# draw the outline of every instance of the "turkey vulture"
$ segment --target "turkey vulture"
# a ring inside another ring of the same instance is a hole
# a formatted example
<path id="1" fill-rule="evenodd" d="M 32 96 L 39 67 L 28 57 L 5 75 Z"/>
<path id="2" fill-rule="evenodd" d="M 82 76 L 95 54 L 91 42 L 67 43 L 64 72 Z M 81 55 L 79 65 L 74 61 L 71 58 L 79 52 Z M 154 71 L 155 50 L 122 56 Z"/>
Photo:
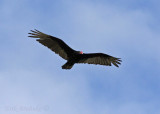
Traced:
<path id="1" fill-rule="evenodd" d="M 75 63 L 81 63 L 96 64 L 102 65 L 111 66 L 111 64 L 116 65 L 114 66 L 118 67 L 118 64 L 122 64 L 119 62 L 121 62 L 120 58 L 117 58 L 106 54 L 100 53 L 84 53 L 81 51 L 77 51 L 68 46 L 65 42 L 58 38 L 50 35 L 48 35 L 39 31 L 35 29 L 36 30 L 31 30 L 32 33 L 28 33 L 32 35 L 28 37 L 37 38 L 38 38 L 37 41 L 50 49 L 67 61 L 62 67 L 62 69 L 71 69 Z"/>

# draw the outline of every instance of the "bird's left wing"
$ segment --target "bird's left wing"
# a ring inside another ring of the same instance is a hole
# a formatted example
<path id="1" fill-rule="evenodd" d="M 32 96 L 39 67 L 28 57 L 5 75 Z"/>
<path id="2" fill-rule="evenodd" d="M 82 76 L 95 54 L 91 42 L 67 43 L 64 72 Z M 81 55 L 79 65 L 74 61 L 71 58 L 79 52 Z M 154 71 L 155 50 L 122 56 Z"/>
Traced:
<path id="1" fill-rule="evenodd" d="M 82 63 L 95 64 L 103 65 L 110 66 L 113 64 L 114 65 L 117 67 L 120 67 L 117 65 L 122 64 L 119 62 L 121 62 L 120 58 L 113 57 L 109 55 L 101 53 L 92 53 L 90 54 L 80 54 L 80 61 L 79 59 L 78 63 Z"/>
<path id="2" fill-rule="evenodd" d="M 74 50 L 68 46 L 65 42 L 60 39 L 50 35 L 48 35 L 37 30 L 31 30 L 32 33 L 28 33 L 32 35 L 28 37 L 37 38 L 38 38 L 37 41 L 50 49 L 60 56 L 64 59 L 68 60 L 68 54 L 69 56 L 72 52 L 73 53 Z"/>

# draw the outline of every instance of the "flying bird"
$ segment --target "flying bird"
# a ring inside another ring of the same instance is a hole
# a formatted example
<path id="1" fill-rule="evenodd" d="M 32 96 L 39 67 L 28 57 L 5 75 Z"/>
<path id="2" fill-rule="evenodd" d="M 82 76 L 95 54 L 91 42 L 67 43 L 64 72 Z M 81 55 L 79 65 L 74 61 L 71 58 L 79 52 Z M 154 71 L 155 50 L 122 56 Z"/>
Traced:
<path id="1" fill-rule="evenodd" d="M 68 46 L 64 41 L 56 37 L 49 35 L 46 34 L 39 31 L 35 29 L 36 30 L 31 30 L 31 33 L 28 34 L 32 35 L 28 37 L 37 38 L 36 40 L 43 45 L 47 47 L 64 59 L 68 61 L 62 66 L 62 69 L 71 69 L 75 63 L 84 63 L 100 65 L 111 66 L 112 64 L 116 66 L 116 67 L 120 67 L 117 65 L 121 64 L 121 59 L 119 58 L 114 57 L 107 54 L 101 53 L 84 53 L 81 51 L 77 51 Z"/>

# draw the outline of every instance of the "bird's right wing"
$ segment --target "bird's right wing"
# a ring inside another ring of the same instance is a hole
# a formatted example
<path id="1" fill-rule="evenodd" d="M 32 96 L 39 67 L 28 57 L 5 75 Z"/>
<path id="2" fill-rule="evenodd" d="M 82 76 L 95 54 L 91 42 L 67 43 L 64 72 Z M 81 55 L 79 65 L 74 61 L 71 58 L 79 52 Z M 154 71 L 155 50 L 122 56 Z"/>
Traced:
<path id="1" fill-rule="evenodd" d="M 48 35 L 37 30 L 31 30 L 32 33 L 28 33 L 32 35 L 28 37 L 37 38 L 38 38 L 37 41 L 50 49 L 63 58 L 63 59 L 68 60 L 68 55 L 74 52 L 74 50 L 68 46 L 65 42 L 60 39 L 50 35 Z"/>
<path id="2" fill-rule="evenodd" d="M 78 55 L 80 56 L 80 60 L 76 63 L 84 63 L 93 64 L 97 64 L 102 65 L 111 66 L 111 64 L 115 65 L 117 68 L 120 63 L 121 65 L 120 61 L 121 62 L 120 58 L 113 57 L 109 55 L 101 53 L 91 53 L 89 54 L 82 54 Z"/>

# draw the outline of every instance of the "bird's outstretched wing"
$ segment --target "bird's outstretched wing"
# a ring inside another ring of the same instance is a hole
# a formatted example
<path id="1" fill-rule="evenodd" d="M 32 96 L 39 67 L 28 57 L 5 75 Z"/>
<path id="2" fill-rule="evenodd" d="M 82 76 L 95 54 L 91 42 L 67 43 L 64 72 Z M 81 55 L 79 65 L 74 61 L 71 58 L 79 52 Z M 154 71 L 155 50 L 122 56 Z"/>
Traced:
<path id="1" fill-rule="evenodd" d="M 32 35 L 28 37 L 37 38 L 38 38 L 37 41 L 50 49 L 63 58 L 63 59 L 68 60 L 68 54 L 69 56 L 72 52 L 73 53 L 74 50 L 68 46 L 65 42 L 60 39 L 50 35 L 48 35 L 39 31 L 35 29 L 36 30 L 31 30 L 32 33 L 28 33 Z"/>
<path id="2" fill-rule="evenodd" d="M 113 57 L 109 55 L 101 53 L 93 53 L 89 54 L 81 54 L 80 57 L 80 61 L 79 59 L 78 63 L 82 63 L 95 64 L 103 65 L 110 66 L 113 64 L 114 65 L 117 67 L 120 67 L 117 65 L 122 64 L 119 62 L 121 62 L 120 58 Z"/>

